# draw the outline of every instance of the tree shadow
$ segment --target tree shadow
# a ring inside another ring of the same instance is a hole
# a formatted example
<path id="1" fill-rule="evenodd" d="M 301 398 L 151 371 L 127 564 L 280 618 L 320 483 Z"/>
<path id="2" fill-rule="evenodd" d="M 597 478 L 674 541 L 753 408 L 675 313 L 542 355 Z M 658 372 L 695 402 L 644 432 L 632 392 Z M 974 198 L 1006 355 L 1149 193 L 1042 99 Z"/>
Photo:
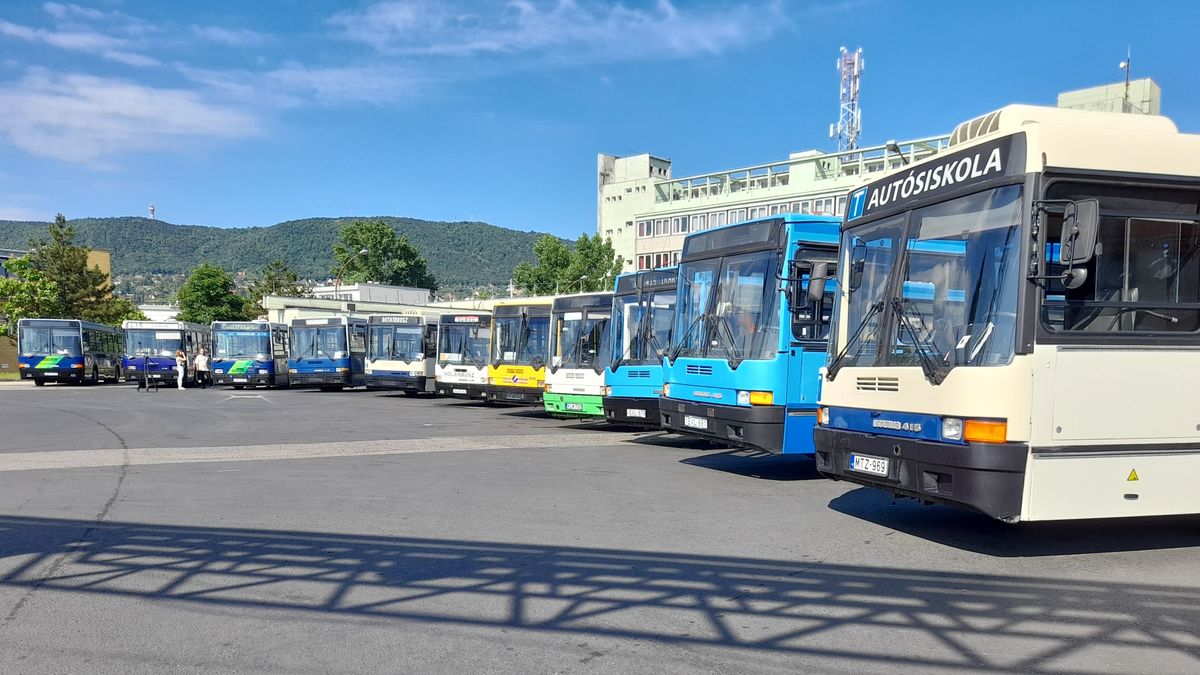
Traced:
<path id="1" fill-rule="evenodd" d="M 550 415 L 546 413 L 544 408 L 540 407 L 522 407 L 503 410 L 500 414 L 504 416 L 537 419 L 552 419 Z"/>
<path id="2" fill-rule="evenodd" d="M 777 454 L 759 450 L 743 449 L 736 449 L 717 453 L 707 454 L 681 460 L 685 464 L 764 480 L 787 481 L 805 481 L 823 478 L 816 470 L 812 455 L 799 455 Z"/>
<path id="3" fill-rule="evenodd" d="M 833 510 L 897 531 L 952 547 L 998 557 L 1028 557 L 1200 547 L 1200 521 L 1194 516 L 1101 519 L 1078 521 L 1057 521 L 1008 524 L 973 511 L 937 504 L 925 504 L 909 498 L 894 499 L 890 493 L 860 486 L 828 502 Z"/>
<path id="4" fill-rule="evenodd" d="M 694 647 L 717 647 L 817 658 L 840 669 L 950 668 L 976 671 L 1075 672 L 1111 667 L 1114 659 L 1159 673 L 1200 669 L 1200 589 L 1186 587 L 939 572 L 910 569 L 556 546 L 262 530 L 164 526 L 126 522 L 106 523 L 0 516 L 0 586 L 202 605 L 230 612 L 265 609 L 313 614 L 323 621 L 390 620 L 654 641 Z"/>

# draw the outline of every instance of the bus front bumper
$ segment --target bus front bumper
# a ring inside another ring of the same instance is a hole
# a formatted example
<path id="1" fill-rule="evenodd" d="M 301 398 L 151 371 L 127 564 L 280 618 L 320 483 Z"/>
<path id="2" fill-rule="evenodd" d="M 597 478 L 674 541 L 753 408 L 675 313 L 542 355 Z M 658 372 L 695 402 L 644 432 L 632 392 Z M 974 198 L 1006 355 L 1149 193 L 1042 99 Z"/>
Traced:
<path id="1" fill-rule="evenodd" d="M 547 392 L 543 396 L 543 400 L 546 411 L 552 415 L 562 417 L 575 417 L 579 418 L 594 417 L 600 418 L 604 416 L 603 401 L 602 397 L 598 395 L 574 394 L 560 394 Z"/>
<path id="2" fill-rule="evenodd" d="M 350 386 L 350 381 L 346 374 L 332 373 L 321 373 L 299 374 L 289 374 L 289 383 L 290 387 L 322 386 Z"/>
<path id="3" fill-rule="evenodd" d="M 785 411 L 784 406 L 758 406 L 746 407 L 706 404 L 675 399 L 660 398 L 659 415 L 661 426 L 664 430 L 703 438 L 732 445 L 754 448 L 777 454 L 782 452 Z"/>
<path id="4" fill-rule="evenodd" d="M 20 379 L 36 379 L 51 382 L 59 381 L 68 382 L 75 382 L 82 381 L 84 371 L 82 368 L 76 369 L 40 369 L 26 368 L 20 370 Z"/>
<path id="5" fill-rule="evenodd" d="M 218 374 L 214 373 L 212 377 L 214 385 L 233 386 L 270 386 L 273 384 L 271 375 L 256 374 L 232 375 L 226 373 Z"/>
<path id="6" fill-rule="evenodd" d="M 378 389 L 422 392 L 426 391 L 426 384 L 427 376 L 421 375 L 397 374 L 377 374 L 367 373 L 366 378 L 366 387 L 373 390 Z"/>
<path id="7" fill-rule="evenodd" d="M 488 385 L 486 391 L 488 402 L 522 405 L 538 405 L 542 404 L 543 389 L 535 387 L 515 387 Z"/>
<path id="8" fill-rule="evenodd" d="M 473 400 L 482 400 L 487 398 L 486 386 L 481 384 L 474 384 L 443 382 L 440 381 L 436 383 L 436 392 L 438 396 L 458 398 Z"/>
<path id="9" fill-rule="evenodd" d="M 605 418 L 609 423 L 640 426 L 654 428 L 659 428 L 660 424 L 659 413 L 659 397 L 649 398 L 616 397 L 608 396 L 603 398 L 603 405 Z"/>
<path id="10" fill-rule="evenodd" d="M 1014 520 L 1020 517 L 1028 446 L 1020 443 L 970 443 L 966 446 L 915 439 L 884 436 L 818 426 L 814 432 L 816 467 L 821 474 L 836 480 L 845 480 L 926 501 L 943 503 L 972 509 L 1001 520 Z M 886 461 L 885 465 L 874 462 L 881 472 L 876 474 L 850 469 L 853 454 Z"/>

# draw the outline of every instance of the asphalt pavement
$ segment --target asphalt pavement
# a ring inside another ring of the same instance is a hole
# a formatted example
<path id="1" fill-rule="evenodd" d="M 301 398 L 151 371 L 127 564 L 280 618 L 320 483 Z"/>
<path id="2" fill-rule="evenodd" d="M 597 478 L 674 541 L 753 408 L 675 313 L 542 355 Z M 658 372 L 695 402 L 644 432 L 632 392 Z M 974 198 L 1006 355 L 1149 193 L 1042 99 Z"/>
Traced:
<path id="1" fill-rule="evenodd" d="M 188 390 L 139 393 L 131 386 L 41 387 L 0 384 L 0 671 L 5 672 L 679 672 L 1200 672 L 1200 517 L 1011 525 L 940 506 L 927 506 L 819 478 L 808 459 L 721 450 L 672 435 L 549 419 L 537 411 L 363 392 Z"/>

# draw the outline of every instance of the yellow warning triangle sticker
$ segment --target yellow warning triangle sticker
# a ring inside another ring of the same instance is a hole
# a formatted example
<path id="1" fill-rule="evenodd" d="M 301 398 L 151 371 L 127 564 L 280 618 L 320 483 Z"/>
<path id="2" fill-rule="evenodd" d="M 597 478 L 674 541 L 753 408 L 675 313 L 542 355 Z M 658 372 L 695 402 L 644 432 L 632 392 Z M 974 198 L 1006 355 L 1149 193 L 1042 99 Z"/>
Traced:
<path id="1" fill-rule="evenodd" d="M 1138 481 L 1139 479 L 1138 475 L 1135 469 L 1131 469 L 1131 470 L 1126 480 L 1130 482 L 1134 481 Z"/>

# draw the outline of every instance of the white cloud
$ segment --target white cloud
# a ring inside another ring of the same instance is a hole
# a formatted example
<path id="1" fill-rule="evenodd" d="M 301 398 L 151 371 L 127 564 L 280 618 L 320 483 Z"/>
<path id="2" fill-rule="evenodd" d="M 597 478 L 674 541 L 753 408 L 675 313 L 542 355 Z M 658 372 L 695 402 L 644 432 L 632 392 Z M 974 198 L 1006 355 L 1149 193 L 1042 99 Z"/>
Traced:
<path id="1" fill-rule="evenodd" d="M 248 47 L 266 44 L 270 39 L 269 35 L 248 29 L 242 28 L 228 28 L 217 26 L 207 26 L 193 25 L 191 29 L 194 35 L 204 40 L 235 47 Z"/>
<path id="2" fill-rule="evenodd" d="M 130 152 L 167 149 L 203 139 L 232 139 L 252 136 L 260 132 L 260 124 L 252 114 L 229 106 L 207 101 L 197 92 L 182 89 L 156 88 L 122 80 L 82 75 L 57 75 L 34 69 L 18 81 L 0 86 L 0 132 L 8 136 L 11 143 L 31 154 L 51 157 L 65 161 L 97 165 L 114 155 Z"/>
<path id="3" fill-rule="evenodd" d="M 0 35 L 9 37 L 32 43 L 39 43 L 65 50 L 97 54 L 105 59 L 133 66 L 149 66 L 158 64 L 158 60 L 129 50 L 127 40 L 92 31 L 80 30 L 51 30 L 30 27 L 0 20 Z"/>
<path id="4" fill-rule="evenodd" d="M 0 220 L 19 221 L 46 221 L 49 219 L 46 211 L 42 210 L 6 204 L 4 197 L 0 197 Z"/>
<path id="5" fill-rule="evenodd" d="M 767 38 L 788 22 L 779 1 L 708 8 L 678 8 L 668 0 L 660 0 L 650 9 L 562 0 L 553 3 L 513 0 L 503 5 L 491 4 L 481 11 L 478 3 L 429 0 L 385 0 L 360 10 L 338 13 L 329 20 L 346 39 L 363 43 L 382 53 L 465 57 L 496 54 L 537 55 L 559 62 L 636 60 L 722 53 Z"/>
<path id="6" fill-rule="evenodd" d="M 88 8 L 73 4 L 66 4 L 54 2 L 47 2 L 42 5 L 44 11 L 57 19 L 74 18 L 81 18 L 93 20 L 103 19 L 107 16 L 105 12 L 92 8 Z"/>
<path id="7" fill-rule="evenodd" d="M 247 70 L 217 70 L 180 66 L 179 71 L 190 80 L 220 93 L 229 98 L 269 106 L 294 107 L 313 101 L 330 106 L 361 103 L 384 104 L 398 103 L 411 99 L 425 88 L 426 80 L 399 66 L 371 65 L 355 65 L 339 67 L 317 67 L 296 63 L 287 63 L 278 68 L 255 71 Z"/>

